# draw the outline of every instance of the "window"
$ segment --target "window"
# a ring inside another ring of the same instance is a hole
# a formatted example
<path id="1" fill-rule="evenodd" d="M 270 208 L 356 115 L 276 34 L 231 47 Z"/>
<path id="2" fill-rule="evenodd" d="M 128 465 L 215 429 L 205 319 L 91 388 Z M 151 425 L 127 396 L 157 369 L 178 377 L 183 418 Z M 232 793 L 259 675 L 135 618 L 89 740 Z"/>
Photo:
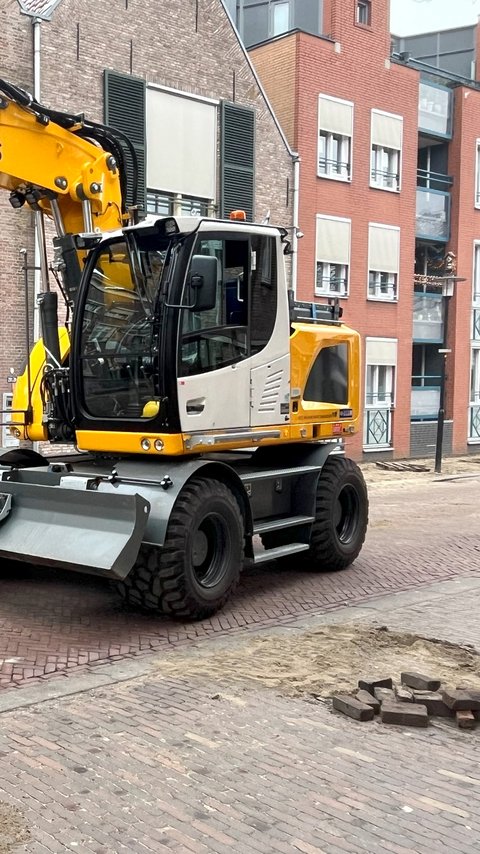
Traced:
<path id="1" fill-rule="evenodd" d="M 289 0 L 285 0 L 285 2 L 275 2 L 272 6 L 272 35 L 277 35 L 289 31 L 289 20 L 290 12 L 289 5 L 290 7 Z"/>
<path id="2" fill-rule="evenodd" d="M 327 292 L 331 294 L 345 295 L 347 287 L 348 266 L 341 264 L 332 264 L 324 262 L 317 262 L 316 288 L 315 286 L 316 293 L 323 293 Z"/>
<path id="3" fill-rule="evenodd" d="M 397 274 L 377 271 L 369 271 L 369 296 L 384 299 L 395 299 L 397 292 Z"/>
<path id="4" fill-rule="evenodd" d="M 337 345 L 323 347 L 318 354 L 309 374 L 303 397 L 305 401 L 325 402 L 342 406 L 348 406 L 348 346 L 345 342 Z"/>
<path id="5" fill-rule="evenodd" d="M 470 413 L 469 436 L 469 440 L 480 441 L 480 347 L 472 349 L 471 364 L 471 379 L 470 402 Z"/>
<path id="6" fill-rule="evenodd" d="M 348 295 L 350 258 L 351 226 L 350 220 L 317 215 L 316 252 L 316 269 L 315 294 L 319 296 L 324 295 L 330 295 L 344 297 Z"/>
<path id="7" fill-rule="evenodd" d="M 370 0 L 358 0 L 356 8 L 356 23 L 367 26 L 371 26 L 371 4 Z"/>
<path id="8" fill-rule="evenodd" d="M 474 267 L 472 301 L 472 327 L 471 360 L 470 405 L 469 434 L 469 440 L 474 441 L 480 441 L 480 242 L 474 245 Z"/>
<path id="9" fill-rule="evenodd" d="M 341 178 L 345 180 L 349 178 L 350 168 L 350 151 L 351 141 L 350 137 L 340 135 L 321 130 L 319 134 L 318 167 L 318 174 L 324 176 Z"/>
<path id="10" fill-rule="evenodd" d="M 111 240 L 98 251 L 84 306 L 82 326 L 82 364 L 84 401 L 87 412 L 94 417 L 129 419 L 143 418 L 146 404 L 157 398 L 154 379 L 158 345 L 156 341 L 154 320 L 155 304 L 163 272 L 167 245 L 157 241 L 157 248 L 151 248 L 139 238 L 136 253 L 130 253 L 124 240 Z"/>
<path id="11" fill-rule="evenodd" d="M 209 201 L 202 199 L 197 199 L 179 194 L 171 194 L 148 190 L 147 193 L 147 213 L 165 216 L 173 215 L 178 216 L 193 216 L 202 217 L 208 215 Z"/>
<path id="12" fill-rule="evenodd" d="M 371 183 L 377 187 L 399 190 L 399 170 L 400 152 L 394 149 L 385 148 L 377 145 L 372 145 L 371 158 Z"/>
<path id="13" fill-rule="evenodd" d="M 364 445 L 366 449 L 390 449 L 392 440 L 392 410 L 394 402 L 395 380 L 397 357 L 397 343 L 396 339 L 366 338 L 366 382 L 364 424 Z"/>
<path id="14" fill-rule="evenodd" d="M 393 115 L 372 109 L 371 120 L 371 187 L 399 192 L 401 183 L 401 156 L 403 132 L 403 117 Z"/>
<path id="15" fill-rule="evenodd" d="M 369 223 L 369 265 L 368 298 L 373 299 L 395 301 L 398 297 L 398 279 L 400 255 L 400 228 Z"/>
<path id="16" fill-rule="evenodd" d="M 234 364 L 263 349 L 270 339 L 275 324 L 277 305 L 277 291 L 275 241 L 273 237 L 257 235 L 232 238 L 223 235 L 204 237 L 199 233 L 194 248 L 192 261 L 198 255 L 214 257 L 217 261 L 217 299 L 214 308 L 202 312 L 182 311 L 182 321 L 179 375 L 186 376 L 209 372 Z"/>
<path id="17" fill-rule="evenodd" d="M 480 139 L 477 139 L 476 144 L 476 162 L 475 185 L 475 207 L 480 208 Z"/>
<path id="18" fill-rule="evenodd" d="M 324 95 L 319 95 L 318 145 L 318 157 L 317 172 L 318 176 L 347 181 L 351 180 L 353 117 L 353 104 Z"/>

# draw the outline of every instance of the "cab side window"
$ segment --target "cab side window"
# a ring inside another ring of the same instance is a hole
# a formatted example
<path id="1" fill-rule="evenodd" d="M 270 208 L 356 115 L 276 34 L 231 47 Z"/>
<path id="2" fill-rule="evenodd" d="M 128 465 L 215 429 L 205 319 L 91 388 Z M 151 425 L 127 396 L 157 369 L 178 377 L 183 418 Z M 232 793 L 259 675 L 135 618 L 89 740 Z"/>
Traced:
<path id="1" fill-rule="evenodd" d="M 204 255 L 215 257 L 217 261 L 217 290 L 215 307 L 204 311 L 183 310 L 181 320 L 179 375 L 186 376 L 209 372 L 238 362 L 263 349 L 269 341 L 275 324 L 277 301 L 277 287 L 275 245 L 275 238 L 267 235 L 233 235 L 198 236 L 193 251 L 193 256 Z"/>

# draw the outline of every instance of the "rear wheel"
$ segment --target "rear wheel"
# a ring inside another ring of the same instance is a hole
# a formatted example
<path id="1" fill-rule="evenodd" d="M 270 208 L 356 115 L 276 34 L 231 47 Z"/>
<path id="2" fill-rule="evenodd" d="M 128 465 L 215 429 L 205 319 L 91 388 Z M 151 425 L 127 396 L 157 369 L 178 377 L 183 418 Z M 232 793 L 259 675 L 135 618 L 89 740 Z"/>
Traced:
<path id="1" fill-rule="evenodd" d="M 336 571 L 348 567 L 356 558 L 360 552 L 365 539 L 368 522 L 368 497 L 366 485 L 361 470 L 352 460 L 339 456 L 330 456 L 323 467 L 317 488 L 315 522 L 313 523 L 309 550 L 306 557 L 313 569 L 323 571 Z"/>
<path id="2" fill-rule="evenodd" d="M 172 616 L 199 619 L 207 617 L 222 608 L 237 586 L 243 564 L 244 546 L 244 529 L 242 512 L 233 493 L 223 482 L 213 479 L 195 478 L 188 482 L 179 495 L 171 513 L 163 547 L 143 546 L 135 566 L 120 586 L 120 592 L 127 603 Z"/>
<path id="3" fill-rule="evenodd" d="M 365 539 L 368 522 L 368 495 L 362 472 L 352 460 L 341 456 L 330 456 L 324 464 L 318 483 L 316 497 L 315 520 L 312 526 L 309 550 L 295 556 L 296 561 L 314 571 L 337 571 L 348 567 L 356 558 L 360 552 Z M 288 544 L 292 542 L 293 532 L 289 529 L 262 536 L 262 541 L 266 549 Z M 292 561 L 292 557 L 284 559 Z"/>

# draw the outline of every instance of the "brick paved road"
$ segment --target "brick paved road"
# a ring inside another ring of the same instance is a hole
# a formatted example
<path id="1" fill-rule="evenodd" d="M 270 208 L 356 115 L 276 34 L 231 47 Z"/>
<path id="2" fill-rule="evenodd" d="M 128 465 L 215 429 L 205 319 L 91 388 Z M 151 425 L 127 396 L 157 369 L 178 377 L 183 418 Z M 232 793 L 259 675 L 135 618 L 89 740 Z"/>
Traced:
<path id="1" fill-rule="evenodd" d="M 162 659 L 149 658 L 150 674 L 102 689 L 0 715 L 0 800 L 21 809 L 31 840 L 17 854 L 59 854 L 64 851 L 92 854 L 175 852 L 182 854 L 336 854 L 373 852 L 399 854 L 473 854 L 480 848 L 480 775 L 478 771 L 479 732 L 461 732 L 445 721 L 420 731 L 351 722 L 321 704 L 279 696 L 275 691 L 188 679 L 160 679 L 156 668 Z M 389 614 L 389 620 L 422 631 L 422 612 L 430 614 L 430 631 L 448 640 L 458 635 L 459 625 L 466 639 L 480 638 L 480 582 L 472 577 L 458 584 L 449 582 L 418 590 L 413 605 L 408 596 L 386 596 L 372 606 L 343 609 L 342 619 L 357 621 Z M 336 620 L 337 613 L 317 618 L 322 622 Z M 244 636 L 238 635 L 228 643 L 241 644 Z M 9 694 L 19 700 L 28 690 Z M 75 676 L 68 680 L 73 689 L 78 680 Z M 208 642 L 215 647 L 220 637 Z"/>
<path id="2" fill-rule="evenodd" d="M 478 501 L 480 477 L 454 481 L 433 481 L 430 474 L 413 480 L 375 484 L 371 489 L 371 524 L 365 548 L 354 567 L 340 574 L 315 575 L 296 571 L 294 563 L 290 569 L 280 571 L 276 563 L 246 575 L 237 595 L 221 614 L 208 621 L 186 625 L 126 611 L 119 603 L 116 592 L 105 582 L 78 575 L 55 573 L 20 565 L 14 570 L 4 568 L 0 573 L 0 688 L 21 686 L 28 682 L 73 673 L 100 663 L 143 654 L 153 650 L 164 650 L 187 641 L 241 630 L 247 627 L 280 624 L 305 614 L 329 610 L 344 604 L 366 601 L 387 592 L 411 589 L 429 582 L 480 571 L 480 548 L 478 534 Z"/>

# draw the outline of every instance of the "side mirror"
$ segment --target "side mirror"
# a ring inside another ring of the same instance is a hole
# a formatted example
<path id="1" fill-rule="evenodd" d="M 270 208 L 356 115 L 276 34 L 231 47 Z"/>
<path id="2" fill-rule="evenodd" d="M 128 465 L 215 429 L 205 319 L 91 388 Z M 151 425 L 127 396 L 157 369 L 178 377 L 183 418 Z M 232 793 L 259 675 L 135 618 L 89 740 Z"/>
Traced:
<path id="1" fill-rule="evenodd" d="M 209 310 L 215 308 L 217 300 L 218 268 L 218 262 L 216 257 L 212 256 L 194 255 L 191 264 L 188 284 L 189 296 L 188 301 L 190 309 L 197 312 Z"/>

